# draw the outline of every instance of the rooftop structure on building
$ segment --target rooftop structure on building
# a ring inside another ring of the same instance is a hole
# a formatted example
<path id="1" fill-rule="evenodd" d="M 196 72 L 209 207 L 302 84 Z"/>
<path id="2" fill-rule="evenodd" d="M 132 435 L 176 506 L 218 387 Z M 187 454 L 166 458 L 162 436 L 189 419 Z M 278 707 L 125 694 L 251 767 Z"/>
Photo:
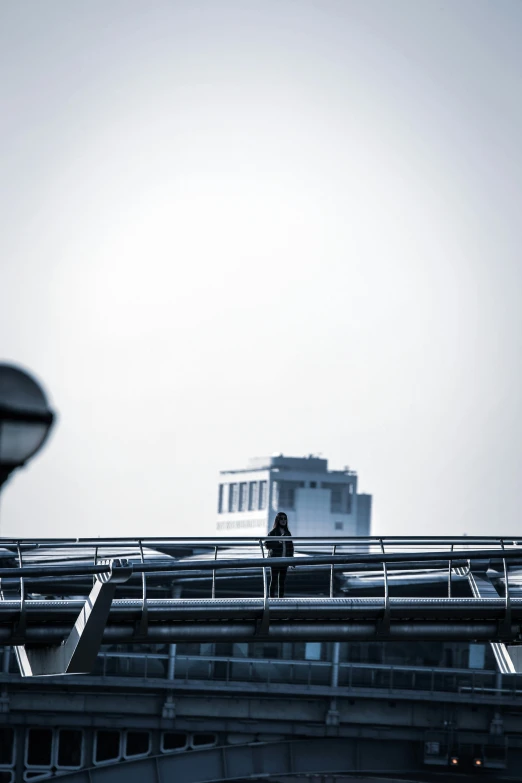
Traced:
<path id="1" fill-rule="evenodd" d="M 305 457 L 296 457 L 277 454 L 271 456 L 250 459 L 246 467 L 221 471 L 219 477 L 216 531 L 220 536 L 243 530 L 246 535 L 266 535 L 272 526 L 274 515 L 279 511 L 285 511 L 288 517 L 290 529 L 295 536 L 368 536 L 370 532 L 372 495 L 358 492 L 358 477 L 356 472 L 347 467 L 340 470 L 328 470 L 328 460 L 312 454 Z"/>

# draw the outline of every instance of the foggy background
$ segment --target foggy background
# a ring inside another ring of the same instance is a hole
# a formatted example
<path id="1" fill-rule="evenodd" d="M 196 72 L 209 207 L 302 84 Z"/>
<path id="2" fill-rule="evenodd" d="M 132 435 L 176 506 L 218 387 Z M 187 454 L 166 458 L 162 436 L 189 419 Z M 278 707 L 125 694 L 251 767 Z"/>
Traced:
<path id="1" fill-rule="evenodd" d="M 359 472 L 359 489 L 374 494 L 373 532 L 381 534 L 518 534 L 522 492 L 521 357 L 522 5 L 518 0 L 230 0 L 21 0 L 0 4 L 0 357 L 31 369 L 43 383 L 60 418 L 48 445 L 26 470 L 17 472 L 4 489 L 0 517 L 1 535 L 166 535 L 211 533 L 216 510 L 218 469 L 242 467 L 250 456 L 282 452 L 289 455 L 323 454 L 334 469 L 348 465 Z"/>

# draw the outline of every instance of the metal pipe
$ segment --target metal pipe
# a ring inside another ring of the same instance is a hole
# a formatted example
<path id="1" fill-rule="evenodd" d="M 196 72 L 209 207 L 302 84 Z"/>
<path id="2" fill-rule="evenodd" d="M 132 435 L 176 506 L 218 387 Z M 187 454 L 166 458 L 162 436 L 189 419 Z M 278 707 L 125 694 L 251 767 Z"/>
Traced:
<path id="1" fill-rule="evenodd" d="M 174 643 L 169 645 L 168 668 L 168 676 L 167 674 L 169 680 L 173 680 L 175 676 L 176 651 L 176 644 Z"/>
<path id="2" fill-rule="evenodd" d="M 447 561 L 447 553 L 438 552 L 392 553 L 376 553 L 329 555 L 316 555 L 307 557 L 279 558 L 246 558 L 215 561 L 202 560 L 182 561 L 165 560 L 146 563 L 132 563 L 134 573 L 164 573 L 165 575 L 182 571 L 224 569 L 246 569 L 276 565 L 280 567 L 295 565 L 303 566 L 338 565 L 353 566 L 360 563 L 371 563 L 377 565 L 384 563 L 407 563 L 412 560 L 416 562 Z M 41 563 L 36 566 L 24 566 L 20 568 L 10 568 L 0 569 L 1 577 L 35 578 L 43 576 L 91 575 L 111 572 L 112 566 L 110 562 L 93 565 L 82 565 L 58 566 Z M 461 564 L 456 562 L 460 560 L 466 563 L 480 561 L 484 561 L 487 568 L 490 560 L 501 562 L 505 559 L 522 561 L 522 552 L 518 550 L 505 550 L 501 559 L 497 550 L 481 550 L 476 552 L 454 551 L 452 558 L 454 568 Z"/>
<path id="3" fill-rule="evenodd" d="M 387 571 L 403 571 L 405 576 L 413 569 L 421 569 L 426 577 L 430 579 L 439 576 L 436 572 L 440 572 L 440 579 L 447 579 L 448 559 L 439 561 L 430 561 L 429 564 L 412 561 L 405 563 L 387 563 Z M 69 580 L 81 578 L 85 574 L 79 573 L 70 574 L 62 573 L 53 576 L 39 568 L 36 577 L 25 577 L 27 586 L 58 585 L 63 586 Z M 166 577 L 175 575 L 177 579 L 183 578 L 200 579 L 212 579 L 212 574 L 207 570 L 184 569 L 181 565 L 179 571 L 176 566 L 169 571 L 163 567 L 159 572 L 151 575 L 151 579 L 162 580 Z M 369 572 L 378 575 L 379 571 L 373 563 L 355 563 L 348 566 L 344 563 L 330 565 L 333 570 L 351 574 Z M 247 568 L 242 568 L 240 572 L 233 568 L 220 569 L 222 576 L 249 577 L 249 572 L 258 570 L 254 565 Z M 321 567 L 316 565 L 313 558 L 307 558 L 300 561 L 299 575 L 306 571 L 316 570 Z M 20 577 L 11 577 L 5 578 L 4 571 L 0 567 L 0 573 L 4 587 L 8 588 L 18 586 Z M 136 582 L 139 575 L 137 572 L 130 580 Z M 518 560 L 512 559 L 511 565 L 519 565 Z M 463 566 L 467 566 L 468 561 L 458 561 Z M 502 578 L 498 571 L 492 578 Z M 519 562 L 522 566 L 522 557 Z M 78 588 L 75 592 L 81 592 Z M 491 565 L 496 566 L 493 561 Z"/>
<path id="4" fill-rule="evenodd" d="M 212 598 L 214 599 L 216 596 L 216 572 L 215 567 L 212 571 Z M 214 560 L 217 560 L 218 546 L 215 546 L 214 556 Z"/>
<path id="5" fill-rule="evenodd" d="M 331 565 L 330 574 L 330 597 L 333 597 L 334 589 L 334 564 Z M 336 551 L 336 545 L 334 544 L 332 551 L 332 555 L 335 555 Z"/>
<path id="6" fill-rule="evenodd" d="M 339 674 L 340 648 L 340 642 L 337 641 L 333 643 L 332 654 L 332 661 L 331 684 L 332 688 L 338 688 Z"/>
<path id="7" fill-rule="evenodd" d="M 167 675 L 169 680 L 174 680 L 175 676 L 176 656 L 176 643 L 170 643 L 168 650 L 168 670 Z M 172 588 L 172 597 L 175 599 L 179 599 L 181 594 L 181 588 L 178 584 Z"/>
<path id="8" fill-rule="evenodd" d="M 139 539 L 148 546 L 185 544 L 192 543 L 200 545 L 207 544 L 224 546 L 236 543 L 247 543 L 254 544 L 258 542 L 259 536 L 251 537 L 245 536 L 225 537 L 221 536 L 207 537 L 139 537 L 131 538 L 127 537 L 95 538 L 32 538 L 20 539 L 0 538 L 0 547 L 16 547 L 19 541 L 24 547 L 34 548 L 47 547 L 63 547 L 74 548 L 122 546 L 135 547 Z M 496 542 L 500 548 L 504 546 L 522 546 L 522 538 L 510 537 L 488 536 L 475 537 L 461 536 L 371 536 L 364 537 L 352 536 L 337 536 L 333 538 L 326 538 L 322 536 L 293 536 L 295 541 L 315 542 L 330 545 L 336 543 L 363 546 L 373 545 L 380 546 L 382 541 L 387 545 L 409 544 L 437 545 L 442 542 L 455 543 L 461 543 L 469 547 L 478 544 L 490 544 Z"/>
<path id="9" fill-rule="evenodd" d="M 498 622 L 411 622 L 391 621 L 389 630 L 383 634 L 379 621 L 337 622 L 289 622 L 272 619 L 266 633 L 262 637 L 258 632 L 258 625 L 255 621 L 245 622 L 212 622 L 162 623 L 149 626 L 146 637 L 140 640 L 147 643 L 172 644 L 179 642 L 216 642 L 221 640 L 243 642 L 264 638 L 273 641 L 380 641 L 386 640 L 395 641 L 421 640 L 428 641 L 444 639 L 452 641 L 494 641 L 499 639 Z M 23 642 L 47 646 L 61 643 L 70 630 L 70 626 L 28 626 Z M 135 624 L 119 624 L 106 627 L 103 636 L 103 644 L 124 644 L 136 642 Z M 0 646 L 13 644 L 11 629 L 3 627 L 0 631 Z M 511 640 L 517 639 L 520 631 L 520 625 L 513 625 L 511 629 Z M 19 645 L 22 640 L 17 637 L 16 641 Z"/>
<path id="10" fill-rule="evenodd" d="M 388 601 L 381 596 L 362 598 L 297 598 L 279 599 L 271 603 L 271 613 L 275 619 L 285 617 L 296 619 L 356 619 L 361 616 L 369 618 L 382 617 L 384 608 L 393 619 L 424 618 L 459 621 L 464 618 L 479 620 L 505 620 L 505 601 L 503 597 L 489 598 L 420 598 L 388 597 Z M 265 607 L 266 594 L 258 598 L 220 599 L 149 599 L 146 606 L 149 622 L 202 620 L 216 618 L 224 620 L 258 618 Z M 83 600 L 38 600 L 26 599 L 25 612 L 30 624 L 41 622 L 54 623 L 65 622 L 78 616 L 84 605 Z M 139 620 L 142 614 L 142 599 L 113 599 L 108 620 L 114 622 Z M 19 600 L 6 599 L 0 602 L 0 628 L 17 621 L 19 615 Z M 512 623 L 522 623 L 522 598 L 511 598 L 510 605 Z"/>

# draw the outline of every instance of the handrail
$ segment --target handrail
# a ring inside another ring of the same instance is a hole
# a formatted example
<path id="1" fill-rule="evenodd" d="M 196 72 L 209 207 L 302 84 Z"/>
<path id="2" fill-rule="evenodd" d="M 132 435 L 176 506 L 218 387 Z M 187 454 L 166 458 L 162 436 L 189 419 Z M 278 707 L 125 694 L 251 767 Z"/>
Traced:
<path id="1" fill-rule="evenodd" d="M 404 672 L 449 675 L 466 675 L 471 676 L 474 672 L 493 677 L 497 677 L 497 671 L 489 669 L 450 668 L 423 666 L 413 666 L 388 663 L 368 663 L 343 661 L 338 663 L 340 668 L 351 669 L 357 669 L 373 671 L 388 671 L 392 669 L 396 672 Z M 301 659 L 285 659 L 279 658 L 275 659 L 248 657 L 208 655 L 188 655 L 176 654 L 177 660 L 185 660 L 191 662 L 202 662 L 206 663 L 214 661 L 218 662 L 243 663 L 261 665 L 282 665 L 291 667 L 297 665 L 303 665 L 328 669 L 332 667 L 332 661 Z M 122 659 L 126 658 L 135 659 L 148 659 L 168 660 L 169 654 L 152 652 L 142 653 L 103 651 L 99 653 L 99 657 Z"/>
<path id="2" fill-rule="evenodd" d="M 342 662 L 339 666 L 340 680 L 333 690 L 348 691 L 360 689 L 380 690 L 385 689 L 392 692 L 420 692 L 485 695 L 516 697 L 522 690 L 516 687 L 516 675 L 502 675 L 499 681 L 497 672 L 490 670 L 456 669 L 388 664 L 373 664 Z M 276 659 L 266 659 L 243 657 L 177 655 L 176 681 L 206 682 L 210 680 L 216 684 L 246 683 L 253 684 L 300 686 L 308 691 L 312 685 L 332 689 L 329 673 L 335 663 L 331 661 Z M 103 661 L 103 677 L 107 676 L 106 663 L 107 659 L 142 659 L 145 665 L 144 675 L 137 672 L 134 676 L 156 681 L 166 678 L 147 674 L 149 660 L 168 661 L 168 655 L 160 653 L 118 653 L 107 651 L 98 655 Z M 213 664 L 226 665 L 220 677 L 215 675 Z M 248 672 L 238 674 L 237 666 L 247 666 Z M 197 672 L 190 676 L 190 665 L 199 665 Z M 324 672 L 320 681 L 314 681 L 314 673 Z M 296 680 L 295 674 L 300 669 L 305 678 Z M 502 687 L 503 677 L 509 677 L 509 686 Z M 418 684 L 421 676 L 425 676 L 425 688 Z M 275 668 L 284 679 L 274 679 Z M 116 676 L 124 677 L 128 682 L 129 675 L 122 672 Z M 404 675 L 410 675 L 405 682 Z"/>
<path id="3" fill-rule="evenodd" d="M 259 541 L 259 535 L 255 536 L 210 536 L 148 537 L 144 536 L 134 537 L 86 538 L 27 538 L 23 540 L 0 537 L 0 547 L 15 547 L 19 544 L 26 548 L 45 547 L 58 548 L 62 547 L 73 548 L 123 546 L 137 547 L 138 540 L 150 548 L 164 544 L 169 545 L 185 544 L 221 546 L 237 543 L 253 545 Z M 366 537 L 348 536 L 327 537 L 323 536 L 293 536 L 294 542 L 311 542 L 325 545 L 344 544 L 359 546 L 374 545 L 379 548 L 383 541 L 387 546 L 394 545 L 425 545 L 423 546 L 457 543 L 469 547 L 497 543 L 501 550 L 503 546 L 522 546 L 522 538 L 501 536 L 484 536 L 478 537 L 464 536 L 370 536 Z"/>
<path id="4" fill-rule="evenodd" d="M 441 551 L 429 552 L 370 552 L 358 553 L 298 555 L 294 557 L 269 558 L 249 557 L 217 560 L 201 559 L 153 559 L 149 562 L 141 563 L 138 556 L 133 564 L 133 572 L 137 574 L 146 573 L 167 574 L 181 571 L 237 569 L 241 570 L 274 565 L 281 567 L 296 565 L 308 567 L 319 566 L 331 566 L 346 570 L 357 571 L 360 567 L 365 571 L 369 565 L 377 570 L 383 564 L 400 564 L 406 571 L 409 561 L 418 569 L 447 559 L 447 552 Z M 36 579 L 46 576 L 84 576 L 110 572 L 106 560 L 95 565 L 77 563 L 71 564 L 61 564 L 38 562 L 38 564 L 4 568 L 0 570 L 2 578 L 14 577 L 19 578 L 26 577 Z M 454 565 L 459 561 L 467 562 L 489 560 L 501 562 L 505 559 L 522 565 L 522 548 L 500 551 L 494 550 L 453 550 L 452 561 Z"/>

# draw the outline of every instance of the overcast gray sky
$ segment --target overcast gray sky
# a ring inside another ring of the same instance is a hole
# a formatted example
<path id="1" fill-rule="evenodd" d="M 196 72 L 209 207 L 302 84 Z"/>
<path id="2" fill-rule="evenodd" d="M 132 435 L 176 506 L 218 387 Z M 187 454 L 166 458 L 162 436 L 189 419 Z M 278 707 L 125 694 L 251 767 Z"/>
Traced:
<path id="1" fill-rule="evenodd" d="M 374 494 L 374 532 L 382 534 L 519 534 L 522 499 L 522 270 L 520 257 L 522 217 L 522 1 L 510 0 L 5 0 L 0 3 L 0 356 L 32 369 L 43 382 L 61 418 L 45 451 L 4 488 L 0 530 L 4 535 L 209 534 L 216 513 L 216 471 L 242 466 L 249 457 L 279 451 L 293 455 L 321 452 L 335 469 L 348 464 L 359 472 L 360 489 Z"/>

